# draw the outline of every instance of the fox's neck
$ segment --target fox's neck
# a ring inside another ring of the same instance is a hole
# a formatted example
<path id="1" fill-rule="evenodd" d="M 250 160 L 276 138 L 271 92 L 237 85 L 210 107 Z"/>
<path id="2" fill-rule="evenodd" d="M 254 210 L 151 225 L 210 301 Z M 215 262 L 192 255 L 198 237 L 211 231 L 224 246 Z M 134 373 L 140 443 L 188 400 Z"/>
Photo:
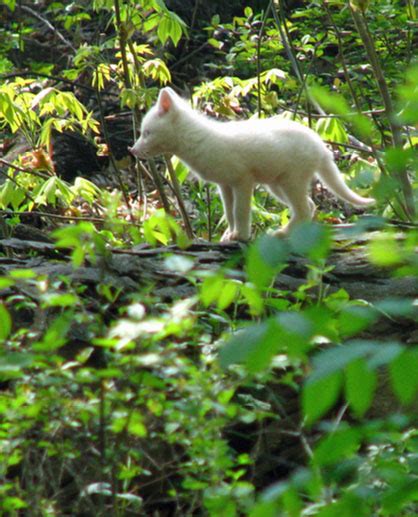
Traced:
<path id="1" fill-rule="evenodd" d="M 219 128 L 216 122 L 212 121 L 197 113 L 191 110 L 186 109 L 181 111 L 175 129 L 178 133 L 173 149 L 173 153 L 193 168 L 199 169 L 203 161 L 206 161 L 207 152 L 211 152 L 212 148 L 219 150 L 222 146 L 222 141 L 224 140 L 219 132 Z"/>

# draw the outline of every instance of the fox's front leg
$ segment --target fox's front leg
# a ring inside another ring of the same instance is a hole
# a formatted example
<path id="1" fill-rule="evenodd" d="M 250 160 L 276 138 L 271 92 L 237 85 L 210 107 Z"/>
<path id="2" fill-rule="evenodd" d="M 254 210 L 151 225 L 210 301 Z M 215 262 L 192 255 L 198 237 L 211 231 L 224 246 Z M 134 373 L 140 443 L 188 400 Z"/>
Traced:
<path id="1" fill-rule="evenodd" d="M 228 227 L 226 231 L 223 234 L 221 240 L 223 242 L 231 240 L 231 235 L 233 234 L 234 230 L 233 196 L 233 192 L 231 187 L 227 185 L 218 185 L 224 209 L 224 211 Z"/>

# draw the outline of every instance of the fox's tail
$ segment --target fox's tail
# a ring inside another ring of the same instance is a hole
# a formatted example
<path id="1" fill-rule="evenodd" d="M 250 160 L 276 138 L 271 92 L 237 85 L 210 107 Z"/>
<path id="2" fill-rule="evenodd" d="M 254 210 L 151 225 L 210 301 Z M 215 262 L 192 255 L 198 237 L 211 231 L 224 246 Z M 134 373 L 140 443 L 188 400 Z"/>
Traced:
<path id="1" fill-rule="evenodd" d="M 362 207 L 370 206 L 376 203 L 374 198 L 365 198 L 357 194 L 348 187 L 345 183 L 343 177 L 333 159 L 331 155 L 328 152 L 322 163 L 322 167 L 318 170 L 318 174 L 330 190 L 339 198 L 355 206 Z"/>

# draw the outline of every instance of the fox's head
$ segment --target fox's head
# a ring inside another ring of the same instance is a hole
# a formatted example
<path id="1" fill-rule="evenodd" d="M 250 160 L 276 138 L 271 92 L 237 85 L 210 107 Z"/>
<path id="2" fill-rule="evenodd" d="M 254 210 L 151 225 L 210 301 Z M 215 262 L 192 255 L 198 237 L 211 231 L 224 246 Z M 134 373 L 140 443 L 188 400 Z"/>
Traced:
<path id="1" fill-rule="evenodd" d="M 167 87 L 161 90 L 156 104 L 148 112 L 143 119 L 141 126 L 140 138 L 135 143 L 129 150 L 134 156 L 141 158 L 149 158 L 159 154 L 170 153 L 174 153 L 178 136 L 178 129 L 176 132 L 176 121 L 180 107 L 181 100 L 171 88 Z"/>

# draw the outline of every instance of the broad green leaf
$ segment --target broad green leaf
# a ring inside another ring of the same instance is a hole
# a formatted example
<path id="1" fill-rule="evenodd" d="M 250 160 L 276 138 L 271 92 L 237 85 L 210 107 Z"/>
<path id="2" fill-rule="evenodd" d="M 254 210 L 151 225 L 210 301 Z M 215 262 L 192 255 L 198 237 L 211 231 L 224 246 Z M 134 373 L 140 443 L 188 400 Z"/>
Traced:
<path id="1" fill-rule="evenodd" d="M 9 276 L 14 279 L 26 279 L 24 280 L 36 278 L 37 275 L 36 272 L 30 269 L 15 269 L 17 270 L 13 270 L 9 271 Z"/>
<path id="2" fill-rule="evenodd" d="M 372 122 L 365 116 L 359 113 L 353 113 L 350 108 L 347 102 L 343 96 L 334 92 L 331 92 L 326 88 L 317 85 L 310 88 L 309 91 L 310 95 L 329 113 L 333 113 L 341 116 L 346 121 L 353 125 L 358 133 L 362 138 L 369 139 L 374 129 Z M 343 136 L 344 128 L 334 126 L 334 131 L 340 132 L 340 135 Z M 330 127 L 333 123 L 329 123 Z"/>
<path id="3" fill-rule="evenodd" d="M 342 372 L 346 367 L 350 363 L 356 359 L 360 358 L 369 357 L 379 352 L 380 345 L 373 342 L 365 341 L 354 341 L 342 346 L 336 346 L 327 350 L 325 350 L 315 355 L 313 359 L 313 371 L 310 377 L 312 381 L 317 381 L 337 372 Z"/>
<path id="4" fill-rule="evenodd" d="M 241 295 L 244 299 L 249 308 L 249 311 L 251 315 L 257 316 L 261 315 L 264 309 L 264 299 L 259 290 L 251 284 L 247 283 L 241 286 Z"/>
<path id="5" fill-rule="evenodd" d="M 358 495 L 352 491 L 343 491 L 340 499 L 329 504 L 319 509 L 318 513 L 316 513 L 316 517 L 370 517 L 372 513 L 366 498 L 359 490 L 358 492 L 362 495 Z"/>
<path id="6" fill-rule="evenodd" d="M 254 507 L 250 510 L 249 517 L 276 517 L 279 515 L 278 506 L 275 501 L 262 501 L 257 503 L 256 503 Z"/>
<path id="7" fill-rule="evenodd" d="M 405 124 L 415 125 L 418 121 L 418 98 L 417 94 L 418 86 L 418 66 L 416 63 L 407 71 L 405 83 L 398 88 L 399 99 L 398 108 L 400 121 Z M 410 4 L 413 5 L 412 1 Z"/>
<path id="8" fill-rule="evenodd" d="M 34 358 L 32 354 L 17 352 L 10 352 L 0 356 L 0 377 L 1 379 L 18 377 L 22 374 L 22 370 L 32 365 Z"/>
<path id="9" fill-rule="evenodd" d="M 333 118 L 330 117 L 326 118 L 319 118 L 316 124 L 315 129 L 324 140 L 326 140 L 337 143 L 347 143 L 349 139 L 348 134 L 342 122 L 337 118 Z"/>
<path id="10" fill-rule="evenodd" d="M 164 62 L 157 58 L 155 59 L 149 60 L 142 64 L 142 68 L 145 75 L 159 81 L 160 83 L 165 84 L 171 81 L 171 75 L 169 70 Z"/>
<path id="11" fill-rule="evenodd" d="M 273 357 L 282 347 L 285 348 L 286 344 L 281 339 L 281 330 L 277 323 L 273 320 L 268 320 L 260 324 L 248 327 L 237 332 L 224 344 L 220 351 L 220 362 L 222 367 L 226 368 L 231 365 L 239 363 L 244 364 L 250 372 L 257 372 L 262 370 L 268 368 Z"/>
<path id="12" fill-rule="evenodd" d="M 381 233 L 370 242 L 369 247 L 370 260 L 376 265 L 382 267 L 389 267 L 398 265 L 402 263 L 403 255 L 401 247 L 399 242 L 397 242 L 396 237 L 387 233 Z"/>
<path id="13" fill-rule="evenodd" d="M 20 205 L 24 201 L 26 197 L 26 193 L 24 188 L 22 188 L 14 183 L 8 178 L 4 183 L 0 189 L 0 208 L 5 209 L 11 205 L 15 211 L 19 210 Z"/>
<path id="14" fill-rule="evenodd" d="M 418 309 L 416 303 L 414 299 L 402 298 L 387 298 L 375 304 L 376 309 L 387 315 L 391 317 L 416 317 Z"/>
<path id="15" fill-rule="evenodd" d="M 0 277 L 0 290 L 6 289 L 14 285 L 15 285 L 15 281 L 13 279 L 4 277 Z M 1 322 L 1 318 L 0 320 Z"/>
<path id="16" fill-rule="evenodd" d="M 225 278 L 222 274 L 210 276 L 205 279 L 200 289 L 200 297 L 203 304 L 207 307 L 215 303 L 220 310 L 224 310 L 231 305 L 237 297 L 240 288 L 240 284 L 233 280 Z"/>
<path id="17" fill-rule="evenodd" d="M 217 301 L 224 282 L 224 277 L 221 275 L 212 275 L 205 278 L 200 288 L 200 298 L 205 307 L 209 307 L 209 306 Z"/>
<path id="18" fill-rule="evenodd" d="M 11 11 L 14 11 L 15 9 L 16 4 L 16 0 L 3 0 L 3 2 L 6 6 L 10 8 Z"/>
<path id="19" fill-rule="evenodd" d="M 42 339 L 37 343 L 33 345 L 33 349 L 38 352 L 52 352 L 63 346 L 67 340 L 66 336 L 72 324 L 74 315 L 72 310 L 68 310 L 59 316 L 58 316 L 51 322 Z"/>
<path id="20" fill-rule="evenodd" d="M 356 429 L 344 426 L 342 428 L 330 433 L 320 440 L 313 453 L 313 461 L 320 466 L 331 465 L 336 463 L 353 455 L 358 449 L 360 445 L 360 440 L 361 436 L 360 432 Z"/>
<path id="21" fill-rule="evenodd" d="M 43 305 L 46 307 L 71 307 L 78 304 L 79 300 L 78 296 L 72 293 L 45 293 L 42 297 Z"/>
<path id="22" fill-rule="evenodd" d="M 349 337 L 354 335 L 367 328 L 378 319 L 378 312 L 371 306 L 349 305 L 341 310 L 338 320 L 338 325 L 341 335 L 345 337 Z"/>
<path id="23" fill-rule="evenodd" d="M 10 315 L 6 307 L 1 303 L 0 304 L 0 343 L 8 338 L 9 334 L 11 333 L 12 325 L 12 320 Z"/>
<path id="24" fill-rule="evenodd" d="M 235 282 L 230 280 L 226 280 L 223 285 L 220 293 L 219 294 L 217 305 L 220 310 L 224 310 L 230 306 L 236 298 L 239 291 L 239 285 Z"/>
<path id="25" fill-rule="evenodd" d="M 288 257 L 288 245 L 283 241 L 272 236 L 264 235 L 258 239 L 249 247 L 246 258 L 246 270 L 249 281 L 262 290 L 270 286 L 277 274 L 283 269 Z"/>
<path id="26" fill-rule="evenodd" d="M 180 20 L 172 13 L 168 11 L 160 18 L 158 26 L 157 33 L 159 39 L 164 45 L 167 41 L 169 37 L 176 47 L 182 35 L 182 27 L 178 20 Z"/>
<path id="27" fill-rule="evenodd" d="M 331 246 L 331 235 L 330 230 L 326 226 L 313 223 L 303 223 L 294 228 L 289 238 L 292 249 L 293 252 L 299 255 L 305 256 L 315 261 L 326 258 L 328 256 Z"/>
<path id="28" fill-rule="evenodd" d="M 417 514 L 414 510 L 413 513 L 403 512 L 409 505 L 418 502 L 418 477 L 410 475 L 412 476 L 403 476 L 398 483 L 391 486 L 383 498 L 383 506 L 386 511 L 383 515 L 390 515 L 392 516 L 399 515 L 412 516 Z"/>
<path id="29" fill-rule="evenodd" d="M 390 365 L 390 376 L 393 389 L 400 402 L 404 404 L 412 403 L 418 395 L 418 349 L 416 346 L 414 349 L 406 350 L 392 361 Z"/>
<path id="30" fill-rule="evenodd" d="M 310 378 L 304 385 L 302 393 L 302 403 L 303 413 L 305 417 L 305 421 L 308 426 L 312 424 L 327 413 L 335 404 L 339 396 L 342 385 L 343 378 L 341 372 L 335 372 L 325 377 L 312 381 Z"/>
<path id="31" fill-rule="evenodd" d="M 373 400 L 374 395 L 377 383 L 377 376 L 374 370 L 371 370 L 364 359 L 359 358 L 347 365 L 345 372 L 345 389 L 346 399 L 354 413 L 359 417 L 362 417 L 369 408 Z"/>
<path id="32" fill-rule="evenodd" d="M 141 415 L 137 412 L 135 412 L 128 416 L 128 420 L 127 431 L 131 434 L 138 437 L 145 437 L 147 434 L 147 430 L 142 420 Z"/>
<path id="33" fill-rule="evenodd" d="M 350 114 L 350 109 L 345 99 L 340 95 L 334 92 L 331 92 L 326 88 L 316 85 L 309 88 L 309 92 L 312 97 L 328 112 L 333 113 L 344 116 Z"/>

